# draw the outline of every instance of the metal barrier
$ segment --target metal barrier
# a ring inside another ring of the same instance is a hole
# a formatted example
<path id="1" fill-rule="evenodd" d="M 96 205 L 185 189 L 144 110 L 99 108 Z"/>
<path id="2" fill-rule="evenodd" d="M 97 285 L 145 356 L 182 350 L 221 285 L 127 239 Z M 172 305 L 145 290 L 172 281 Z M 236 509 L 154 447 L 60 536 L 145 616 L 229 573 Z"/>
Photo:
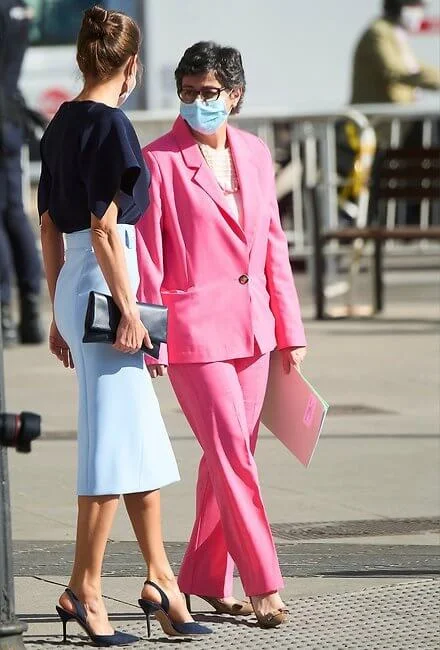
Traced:
<path id="1" fill-rule="evenodd" d="M 240 127 L 256 134 L 266 142 L 271 150 L 276 164 L 276 178 L 278 199 L 282 204 L 283 225 L 295 258 L 307 258 L 313 254 L 311 220 L 307 212 L 307 198 L 304 191 L 313 187 L 317 188 L 324 230 L 337 228 L 339 224 L 338 191 L 344 181 L 337 174 L 337 152 L 335 126 L 340 119 L 352 118 L 364 123 L 364 129 L 372 125 L 378 130 L 381 146 L 399 147 L 409 124 L 417 122 L 421 123 L 421 142 L 428 148 L 433 142 L 438 116 L 438 104 L 399 106 L 386 104 L 347 106 L 336 111 L 309 113 L 295 113 L 283 111 L 246 110 L 243 114 L 230 119 Z M 176 110 L 134 111 L 128 114 L 133 123 L 142 144 L 150 142 L 170 129 L 176 116 Z M 427 227 L 431 213 L 435 220 L 440 222 L 439 206 L 433 208 L 425 202 L 420 207 L 420 227 Z M 401 208 L 391 201 L 387 209 L 386 224 L 390 229 L 402 220 Z M 398 249 L 406 253 L 431 246 L 423 242 L 402 248 L 397 242 L 390 242 L 387 246 L 390 251 Z M 369 195 L 364 191 L 354 220 L 365 221 Z M 36 180 L 40 168 L 33 163 L 29 166 L 25 165 L 28 179 Z M 327 253 L 337 255 L 340 250 L 339 244 L 333 241 Z"/>
<path id="2" fill-rule="evenodd" d="M 337 228 L 339 223 L 338 191 L 343 181 L 337 174 L 337 154 L 335 126 L 339 120 L 351 117 L 360 121 L 364 119 L 364 129 L 373 126 L 378 130 L 381 146 L 399 147 L 409 124 L 421 123 L 421 143 L 428 148 L 433 142 L 439 108 L 431 104 L 423 106 L 414 105 L 404 106 L 377 105 L 347 106 L 338 111 L 301 114 L 282 112 L 249 111 L 232 119 L 238 126 L 254 133 L 266 141 L 271 150 L 277 165 L 277 193 L 280 201 L 290 197 L 291 205 L 284 215 L 283 223 L 296 258 L 308 257 L 313 253 L 310 223 L 304 203 L 304 188 L 318 187 L 324 230 Z M 176 115 L 174 111 L 132 112 L 129 116 L 135 127 L 142 143 L 151 141 L 170 129 Z M 399 206 L 389 202 L 386 218 L 387 228 L 393 228 L 399 220 Z M 420 224 L 422 228 L 428 225 L 430 206 L 425 201 L 420 208 Z M 364 204 L 359 206 L 357 217 L 365 221 L 367 208 L 364 195 Z M 340 246 L 335 242 L 330 251 L 336 254 Z M 398 246 L 396 242 L 390 242 L 390 250 Z M 279 165 L 279 159 L 284 155 L 284 165 Z M 414 246 L 427 247 L 423 242 Z M 288 160 L 286 165 L 286 150 L 288 150 Z M 438 210 L 434 218 L 438 220 Z"/>

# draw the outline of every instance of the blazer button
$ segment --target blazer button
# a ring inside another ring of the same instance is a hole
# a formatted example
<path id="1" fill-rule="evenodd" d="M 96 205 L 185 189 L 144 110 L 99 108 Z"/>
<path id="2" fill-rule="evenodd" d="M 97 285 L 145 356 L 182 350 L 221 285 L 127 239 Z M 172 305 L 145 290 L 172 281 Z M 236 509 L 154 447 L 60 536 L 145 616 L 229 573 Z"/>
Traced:
<path id="1" fill-rule="evenodd" d="M 249 276 L 245 274 L 244 274 L 239 277 L 239 283 L 243 285 L 246 285 L 249 281 Z"/>

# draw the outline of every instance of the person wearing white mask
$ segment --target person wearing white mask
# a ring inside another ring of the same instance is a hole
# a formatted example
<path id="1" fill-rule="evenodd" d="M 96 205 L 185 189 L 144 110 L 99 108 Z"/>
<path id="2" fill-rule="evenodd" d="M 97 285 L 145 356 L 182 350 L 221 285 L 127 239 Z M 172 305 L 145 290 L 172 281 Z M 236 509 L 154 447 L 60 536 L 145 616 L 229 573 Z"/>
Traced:
<path id="1" fill-rule="evenodd" d="M 440 89 L 440 69 L 423 63 L 418 60 L 410 44 L 409 35 L 419 31 L 423 23 L 425 2 L 418 0 L 384 0 L 383 16 L 372 23 L 363 34 L 358 42 L 354 53 L 351 104 L 376 103 L 396 103 L 407 104 L 416 101 L 418 88 L 434 90 Z"/>
<path id="2" fill-rule="evenodd" d="M 104 552 L 121 494 L 146 564 L 147 580 L 143 586 L 139 603 L 146 615 L 148 631 L 150 614 L 157 614 L 166 634 L 175 636 L 207 634 L 209 629 L 195 622 L 186 607 L 164 549 L 161 531 L 159 488 L 180 479 L 178 469 L 148 372 L 140 349 L 143 344 L 151 349 L 150 337 L 140 318 L 135 296 L 139 281 L 134 226 L 149 204 L 148 186 L 150 178 L 134 128 L 119 107 L 135 87 L 141 36 L 137 24 L 127 15 L 95 6 L 85 12 L 77 44 L 77 61 L 84 78 L 84 87 L 76 99 L 62 105 L 45 132 L 41 144 L 42 169 L 38 197 L 43 255 L 54 317 L 50 330 L 50 351 L 68 368 L 75 367 L 79 388 L 78 431 L 78 519 L 74 565 L 67 589 L 62 594 L 56 608 L 62 623 L 65 641 L 67 622 L 77 621 L 98 647 L 123 646 L 139 641 L 136 636 L 114 631 L 108 619 L 101 591 L 101 575 Z M 84 323 L 90 291 L 111 294 L 121 313 L 114 345 L 83 343 Z"/>

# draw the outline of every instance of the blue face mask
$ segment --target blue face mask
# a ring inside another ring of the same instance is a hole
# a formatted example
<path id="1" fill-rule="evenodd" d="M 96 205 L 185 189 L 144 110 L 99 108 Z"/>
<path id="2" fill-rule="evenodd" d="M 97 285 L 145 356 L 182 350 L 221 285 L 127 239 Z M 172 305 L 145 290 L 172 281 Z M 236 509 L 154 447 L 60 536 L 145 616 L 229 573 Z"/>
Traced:
<path id="1" fill-rule="evenodd" d="M 180 109 L 180 113 L 183 119 L 188 123 L 191 128 L 200 133 L 207 135 L 213 135 L 218 129 L 228 118 L 228 112 L 223 99 L 219 99 L 210 101 L 206 103 L 199 99 L 190 104 L 181 103 Z"/>

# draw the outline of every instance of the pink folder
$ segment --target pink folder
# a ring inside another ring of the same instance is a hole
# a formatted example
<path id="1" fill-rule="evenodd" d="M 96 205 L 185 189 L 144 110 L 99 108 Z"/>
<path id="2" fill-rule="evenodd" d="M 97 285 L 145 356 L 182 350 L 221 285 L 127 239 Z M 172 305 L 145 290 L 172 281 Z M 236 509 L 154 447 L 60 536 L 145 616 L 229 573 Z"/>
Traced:
<path id="1" fill-rule="evenodd" d="M 284 371 L 281 354 L 275 350 L 271 356 L 269 379 L 261 418 L 262 422 L 297 458 L 306 468 L 311 460 L 319 438 L 329 406 L 298 370 L 292 367 L 288 374 Z"/>

